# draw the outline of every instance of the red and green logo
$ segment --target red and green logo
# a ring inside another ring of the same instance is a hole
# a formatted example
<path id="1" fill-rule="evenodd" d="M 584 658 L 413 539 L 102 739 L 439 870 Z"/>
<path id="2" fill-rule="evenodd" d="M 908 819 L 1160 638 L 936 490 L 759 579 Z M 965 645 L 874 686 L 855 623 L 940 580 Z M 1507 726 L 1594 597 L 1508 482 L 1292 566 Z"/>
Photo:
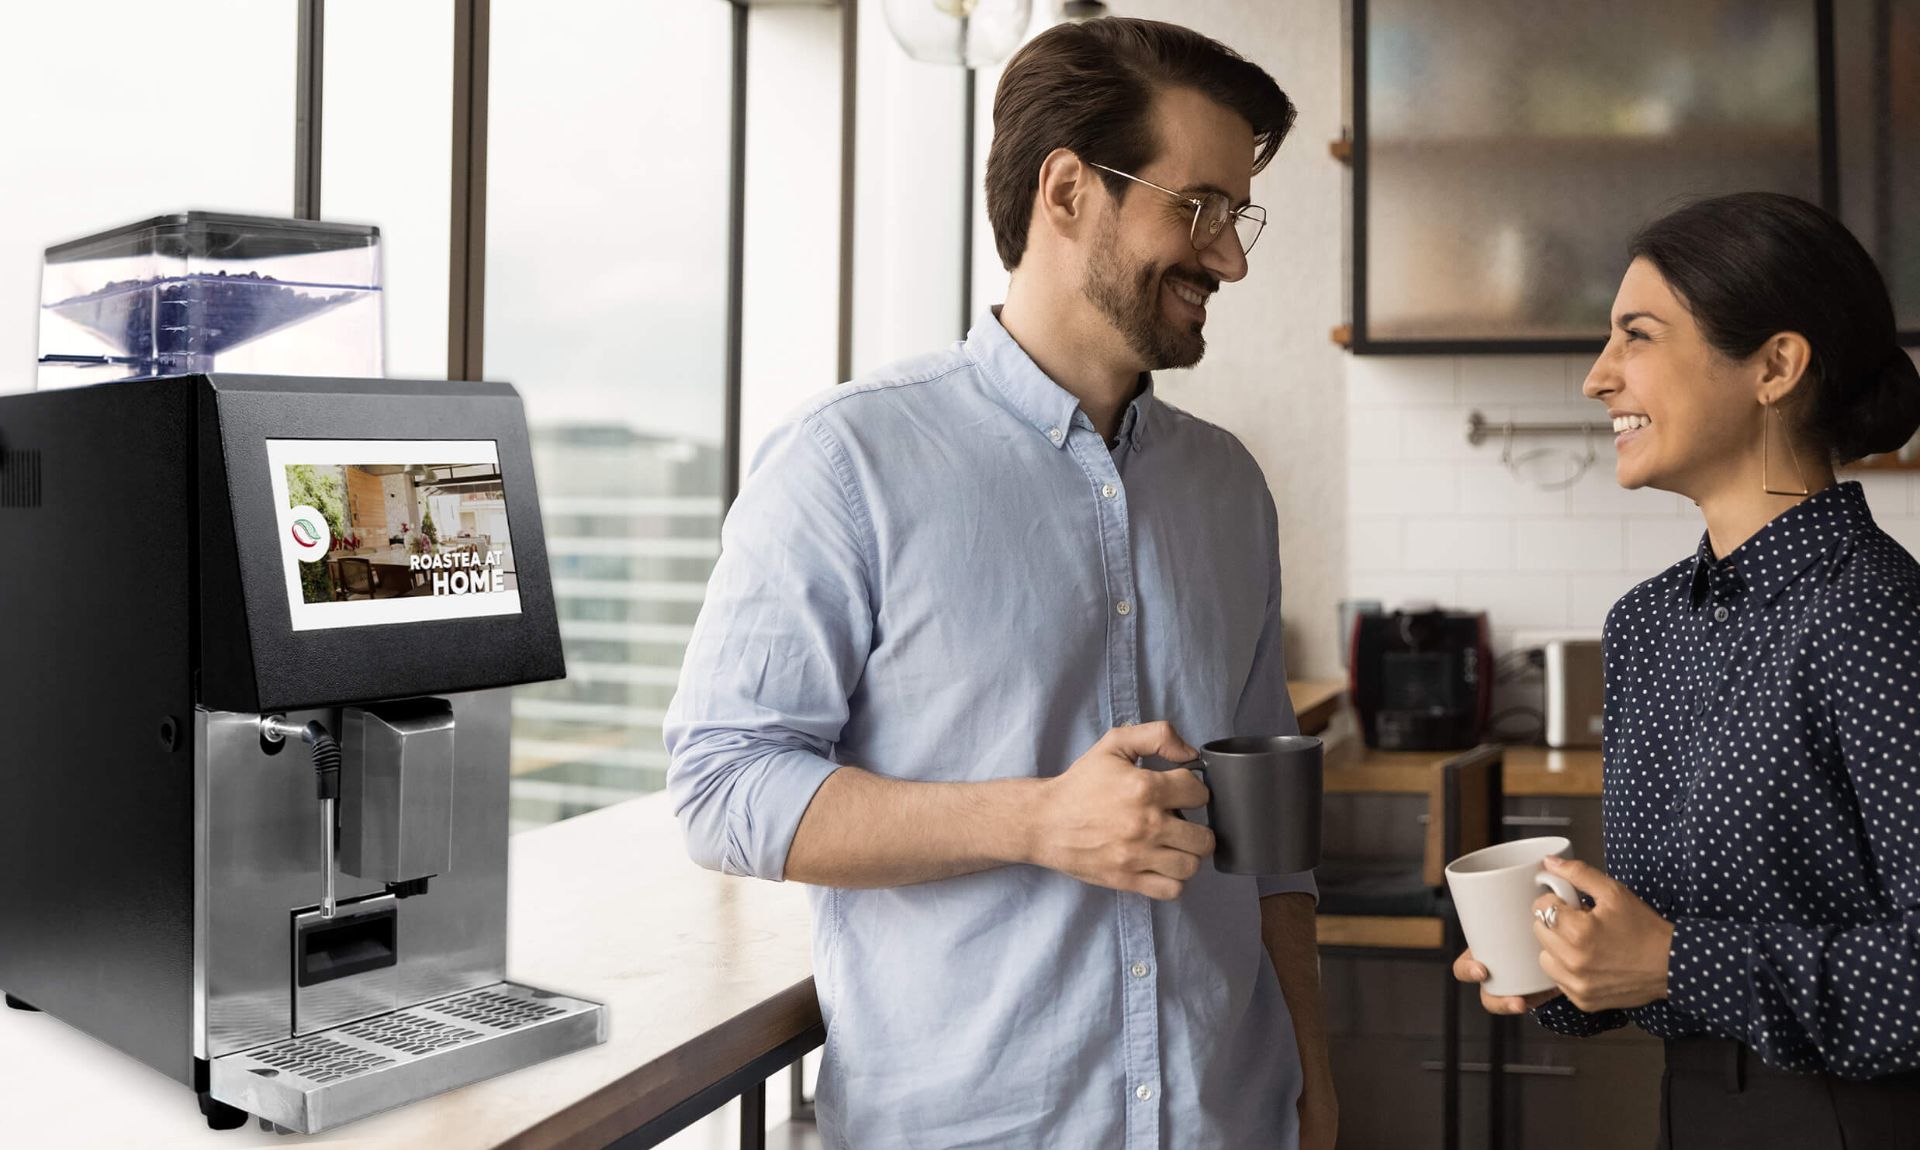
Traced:
<path id="1" fill-rule="evenodd" d="M 325 558 L 332 545 L 332 533 L 324 516 L 318 509 L 308 505 L 299 505 L 288 509 L 283 515 L 282 523 L 287 535 L 282 542 L 286 546 L 285 538 L 291 538 L 293 558 L 301 562 L 317 562 Z"/>

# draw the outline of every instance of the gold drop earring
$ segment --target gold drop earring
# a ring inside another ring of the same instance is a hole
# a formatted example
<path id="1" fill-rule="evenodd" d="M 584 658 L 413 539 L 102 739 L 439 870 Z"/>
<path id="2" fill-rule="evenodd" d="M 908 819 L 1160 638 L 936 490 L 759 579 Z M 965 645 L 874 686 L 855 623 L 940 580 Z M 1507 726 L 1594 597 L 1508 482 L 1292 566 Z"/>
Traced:
<path id="1" fill-rule="evenodd" d="M 1776 488 L 1771 478 L 1771 443 L 1776 426 L 1780 423 L 1778 408 L 1773 403 L 1762 402 L 1768 414 L 1763 417 L 1763 489 L 1767 494 L 1785 496 L 1808 496 L 1810 492 L 1789 435 L 1783 426 L 1778 427 L 1800 485 L 1798 490 Z"/>

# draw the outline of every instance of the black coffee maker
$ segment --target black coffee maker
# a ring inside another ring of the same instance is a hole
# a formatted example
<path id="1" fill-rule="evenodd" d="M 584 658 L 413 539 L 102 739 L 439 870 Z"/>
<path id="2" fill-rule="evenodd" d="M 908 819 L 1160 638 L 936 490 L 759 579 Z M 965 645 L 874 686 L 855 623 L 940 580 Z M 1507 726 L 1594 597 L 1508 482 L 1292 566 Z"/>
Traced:
<path id="1" fill-rule="evenodd" d="M 1479 743 L 1488 722 L 1494 669 L 1486 614 L 1455 612 L 1435 608 L 1356 615 L 1351 636 L 1351 691 L 1367 746 L 1385 750 L 1416 751 L 1467 749 Z"/>

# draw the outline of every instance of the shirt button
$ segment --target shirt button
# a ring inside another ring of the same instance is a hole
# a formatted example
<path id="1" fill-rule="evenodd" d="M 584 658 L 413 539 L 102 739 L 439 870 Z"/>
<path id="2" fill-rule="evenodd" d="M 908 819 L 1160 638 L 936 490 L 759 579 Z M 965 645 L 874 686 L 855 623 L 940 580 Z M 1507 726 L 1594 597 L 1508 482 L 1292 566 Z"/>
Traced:
<path id="1" fill-rule="evenodd" d="M 1725 622 L 1729 615 L 1728 609 L 1724 606 L 1715 608 L 1714 615 L 1715 622 Z"/>
<path id="2" fill-rule="evenodd" d="M 1134 962 L 1129 969 L 1132 976 L 1136 978 L 1145 978 L 1149 972 L 1148 966 L 1142 962 Z"/>
<path id="3" fill-rule="evenodd" d="M 1060 428 L 1056 427 L 1048 430 L 1048 437 L 1053 443 L 1058 444 L 1063 440 L 1063 433 Z"/>
<path id="4" fill-rule="evenodd" d="M 1137 1098 L 1143 1101 L 1150 1100 L 1154 1092 L 1151 1087 L 1143 1084 L 1138 1087 L 1135 1092 Z"/>
<path id="5" fill-rule="evenodd" d="M 1117 493 L 1117 489 L 1111 484 L 1102 485 L 1101 492 L 1102 496 L 1107 499 L 1112 499 L 1116 497 Z"/>
<path id="6" fill-rule="evenodd" d="M 1117 613 L 1122 616 L 1126 616 L 1131 613 L 1132 607 L 1128 601 L 1122 600 L 1117 603 L 1116 608 Z"/>

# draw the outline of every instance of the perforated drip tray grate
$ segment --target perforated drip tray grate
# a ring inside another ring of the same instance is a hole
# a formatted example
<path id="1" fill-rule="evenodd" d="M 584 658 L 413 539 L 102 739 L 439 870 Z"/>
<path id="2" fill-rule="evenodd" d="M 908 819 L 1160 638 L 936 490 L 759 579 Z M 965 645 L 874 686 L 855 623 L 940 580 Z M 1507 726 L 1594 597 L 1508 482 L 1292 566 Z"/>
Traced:
<path id="1" fill-rule="evenodd" d="M 439 1013 L 505 1030 L 517 1028 L 561 1012 L 559 1008 L 540 1001 L 530 1001 L 491 990 L 481 990 L 432 1005 L 432 1009 Z M 535 992 L 537 996 L 545 992 Z"/>
<path id="2" fill-rule="evenodd" d="M 316 1133 L 379 1112 L 605 1041 L 606 1013 L 601 1004 L 504 982 L 213 1060 L 210 1083 L 213 1097 L 300 1133 Z"/>
<path id="3" fill-rule="evenodd" d="M 282 1073 L 299 1077 L 316 1084 L 324 1084 L 368 1070 L 379 1069 L 393 1064 L 393 1059 L 346 1045 L 328 1038 L 314 1036 L 283 1043 L 253 1053 L 253 1057 L 265 1065 L 251 1071 L 262 1077 L 275 1077 Z"/>

